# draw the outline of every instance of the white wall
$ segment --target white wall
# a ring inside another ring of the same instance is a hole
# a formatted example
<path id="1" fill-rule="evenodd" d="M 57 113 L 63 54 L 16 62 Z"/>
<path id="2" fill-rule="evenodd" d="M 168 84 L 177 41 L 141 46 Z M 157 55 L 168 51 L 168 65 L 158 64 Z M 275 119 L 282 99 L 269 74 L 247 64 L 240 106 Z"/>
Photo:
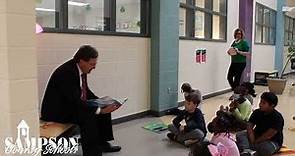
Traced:
<path id="1" fill-rule="evenodd" d="M 58 34 L 52 33 L 44 33 L 42 34 L 38 34 L 37 39 L 38 82 L 39 96 L 39 101 L 41 101 L 47 81 L 50 75 L 55 67 L 72 57 L 79 46 L 83 44 L 89 44 L 97 48 L 99 55 L 98 63 L 96 69 L 89 75 L 88 79 L 89 87 L 99 96 L 103 96 L 107 95 L 118 98 L 127 97 L 129 98 L 128 102 L 123 107 L 113 114 L 113 118 L 121 117 L 144 111 L 149 110 L 149 71 L 150 63 L 149 65 L 150 55 L 150 39 L 146 38 L 132 37 L 128 37 L 89 35 Z"/>
<path id="2" fill-rule="evenodd" d="M 274 70 L 274 66 L 275 50 L 275 46 L 269 45 L 262 45 L 254 44 L 253 48 L 252 49 L 252 63 L 251 74 L 252 72 L 251 76 L 251 80 L 254 80 L 254 72 L 257 71 L 261 71 L 265 70 L 269 71 Z"/>
<path id="3" fill-rule="evenodd" d="M 255 16 L 254 16 L 253 21 L 253 28 L 252 26 L 253 32 L 253 36 L 252 41 L 253 39 L 252 48 L 252 55 L 251 62 L 252 60 L 251 67 L 251 81 L 254 81 L 254 75 L 255 71 L 261 71 L 266 70 L 271 71 L 269 70 L 274 70 L 275 62 L 275 45 L 270 45 L 254 44 L 255 38 Z M 276 10 L 276 6 L 277 4 L 276 0 L 256 0 L 256 2 L 273 9 Z M 253 16 L 254 14 L 255 15 L 255 11 L 256 3 L 254 3 L 253 10 Z"/>
<path id="4" fill-rule="evenodd" d="M 239 5 L 238 0 L 229 0 L 228 3 L 227 32 L 227 42 L 218 42 L 198 41 L 184 40 L 180 40 L 179 53 L 179 78 L 178 83 L 180 89 L 182 82 L 189 82 L 194 88 L 199 89 L 202 93 L 204 95 L 226 89 L 230 88 L 230 87 L 227 81 L 227 70 L 229 66 L 230 62 L 230 57 L 226 53 L 226 52 L 233 40 L 233 31 L 238 27 Z M 203 64 L 197 64 L 195 61 L 195 48 L 207 48 L 207 63 Z M 181 101 L 183 100 L 183 95 L 179 94 L 178 100 Z M 236 9 L 229 9 L 234 8 Z"/>

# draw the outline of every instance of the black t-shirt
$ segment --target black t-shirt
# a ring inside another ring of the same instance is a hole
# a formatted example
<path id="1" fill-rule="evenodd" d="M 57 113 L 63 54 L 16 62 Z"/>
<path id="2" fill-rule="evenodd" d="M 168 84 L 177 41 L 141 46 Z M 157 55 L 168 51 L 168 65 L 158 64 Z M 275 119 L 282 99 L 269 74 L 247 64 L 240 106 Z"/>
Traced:
<path id="1" fill-rule="evenodd" d="M 271 113 L 267 113 L 267 114 L 258 109 L 256 109 L 252 114 L 249 120 L 249 122 L 253 123 L 256 127 L 254 129 L 255 136 L 256 138 L 259 137 L 269 129 L 271 128 L 277 130 L 277 132 L 270 140 L 274 142 L 278 143 L 279 146 L 282 146 L 283 142 L 283 132 L 284 120 L 282 116 L 278 111 L 274 109 Z"/>
<path id="2" fill-rule="evenodd" d="M 177 116 L 177 117 L 173 119 L 173 123 L 175 127 L 179 128 L 181 126 L 180 122 L 184 119 L 186 123 L 186 127 L 185 125 L 184 130 L 185 132 L 189 132 L 193 130 L 197 129 L 201 130 L 204 133 L 205 137 L 207 132 L 206 127 L 205 120 L 203 114 L 200 109 L 196 108 L 194 112 L 192 113 L 187 112 L 189 111 L 183 110 Z"/>

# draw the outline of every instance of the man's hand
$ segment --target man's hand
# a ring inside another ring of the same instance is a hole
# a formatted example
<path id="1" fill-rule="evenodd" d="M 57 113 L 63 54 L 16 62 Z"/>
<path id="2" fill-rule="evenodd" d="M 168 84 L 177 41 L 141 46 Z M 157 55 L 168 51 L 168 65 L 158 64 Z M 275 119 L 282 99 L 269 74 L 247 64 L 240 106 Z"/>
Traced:
<path id="1" fill-rule="evenodd" d="M 101 112 L 99 113 L 104 114 L 110 113 L 118 109 L 121 105 L 117 104 L 113 104 L 109 105 L 103 108 L 101 108 Z"/>

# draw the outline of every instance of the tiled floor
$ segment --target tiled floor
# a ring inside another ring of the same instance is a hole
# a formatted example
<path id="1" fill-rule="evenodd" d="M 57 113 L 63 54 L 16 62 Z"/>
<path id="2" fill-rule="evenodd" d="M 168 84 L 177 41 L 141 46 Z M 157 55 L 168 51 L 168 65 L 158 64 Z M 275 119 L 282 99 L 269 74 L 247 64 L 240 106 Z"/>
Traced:
<path id="1" fill-rule="evenodd" d="M 143 125 L 150 121 L 158 119 L 153 117 L 146 117 L 146 118 L 135 120 L 128 122 L 120 124 L 114 126 L 115 139 L 114 144 L 122 145 L 122 151 L 118 152 L 119 153 L 103 154 L 106 156 L 187 156 L 188 152 L 188 149 L 183 147 L 179 144 L 170 142 L 166 137 L 166 133 L 158 134 L 148 131 L 142 128 Z M 295 86 L 291 87 L 291 80 L 289 80 L 286 88 L 283 95 L 279 95 L 279 103 L 277 108 L 282 114 L 285 120 L 284 135 L 284 144 L 291 148 L 295 149 L 295 133 L 287 129 L 289 128 L 295 128 L 295 122 L 292 118 L 295 114 L 295 105 L 294 101 L 295 97 Z M 202 110 L 205 115 L 206 122 L 209 122 L 214 115 L 216 110 L 219 108 L 219 105 L 228 103 L 228 99 L 231 93 L 226 94 L 222 95 L 216 97 L 205 100 L 203 105 Z M 258 107 L 259 98 L 262 92 L 269 90 L 267 87 L 260 86 L 256 86 L 256 90 L 258 95 L 254 100 L 254 104 Z M 211 136 L 206 136 L 209 138 Z"/>

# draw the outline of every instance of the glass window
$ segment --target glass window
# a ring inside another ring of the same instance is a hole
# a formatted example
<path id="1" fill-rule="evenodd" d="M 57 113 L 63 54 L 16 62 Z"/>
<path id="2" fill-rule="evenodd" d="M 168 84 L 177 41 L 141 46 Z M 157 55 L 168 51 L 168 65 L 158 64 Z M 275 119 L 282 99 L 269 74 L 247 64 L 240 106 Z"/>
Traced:
<path id="1" fill-rule="evenodd" d="M 289 30 L 289 18 L 286 18 L 285 21 L 285 29 L 288 30 Z"/>
<path id="2" fill-rule="evenodd" d="M 204 38 L 205 36 L 205 13 L 198 11 L 196 11 L 195 16 L 195 37 L 200 38 Z"/>
<path id="3" fill-rule="evenodd" d="M 179 11 L 179 36 L 185 36 L 186 28 L 185 29 L 186 17 L 186 9 L 182 8 L 180 8 Z"/>
<path id="4" fill-rule="evenodd" d="M 276 34 L 274 29 L 270 29 L 270 39 L 269 37 L 270 41 L 268 41 L 272 44 L 275 44 L 275 36 Z"/>
<path id="5" fill-rule="evenodd" d="M 262 23 L 263 15 L 263 9 L 260 7 L 258 5 L 256 11 L 258 11 L 258 13 L 256 13 L 256 22 L 258 23 Z"/>
<path id="6" fill-rule="evenodd" d="M 179 26 L 179 36 L 184 36 L 185 37 L 198 39 L 215 40 L 226 40 L 226 29 L 227 17 L 226 13 L 227 5 L 227 0 L 187 0 L 187 5 L 180 5 L 179 16 L 180 23 Z M 184 24 L 181 22 L 184 21 Z"/>
<path id="7" fill-rule="evenodd" d="M 195 0 L 195 4 L 196 6 L 201 8 L 205 8 L 205 0 Z"/>
<path id="8" fill-rule="evenodd" d="M 226 11 L 226 0 L 214 0 L 213 3 L 213 11 L 218 12 L 225 13 Z"/>
<path id="9" fill-rule="evenodd" d="M 90 34 L 107 34 L 102 32 L 106 32 L 112 34 L 127 35 L 129 36 L 135 34 L 134 36 L 138 36 L 138 34 L 144 36 L 148 36 L 150 33 L 149 29 L 150 17 L 150 0 L 36 0 L 35 2 L 36 18 L 36 22 L 40 24 L 42 27 L 51 28 L 56 28 L 54 29 L 45 29 L 45 32 L 56 32 L 73 33 Z"/>
<path id="10" fill-rule="evenodd" d="M 288 33 L 285 32 L 284 37 L 284 39 L 285 45 L 289 45 L 288 40 Z"/>
<path id="11" fill-rule="evenodd" d="M 263 27 L 263 43 L 269 43 L 269 28 L 265 27 Z"/>
<path id="12" fill-rule="evenodd" d="M 123 32 L 140 33 L 140 0 L 117 0 L 116 3 L 116 31 L 119 32 Z"/>
<path id="13" fill-rule="evenodd" d="M 55 28 L 56 26 L 56 15 L 58 12 L 55 8 L 55 0 L 44 0 L 42 1 L 36 1 L 35 12 L 36 10 L 36 22 L 42 26 L 42 27 Z"/>
<path id="14" fill-rule="evenodd" d="M 264 14 L 263 15 L 265 16 L 263 17 L 264 19 L 263 23 L 264 22 L 263 24 L 268 25 L 270 25 L 270 10 L 266 9 L 264 9 Z"/>
<path id="15" fill-rule="evenodd" d="M 88 30 L 92 30 L 103 31 L 104 29 L 104 0 L 75 0 L 73 1 L 68 1 L 68 28 L 71 29 Z"/>
<path id="16" fill-rule="evenodd" d="M 212 34 L 213 32 L 212 36 L 213 34 L 212 38 L 215 39 L 225 39 L 225 18 L 221 16 L 213 15 L 213 29 Z"/>
<path id="17" fill-rule="evenodd" d="M 294 40 L 295 38 L 295 32 L 294 28 L 295 28 L 294 18 L 293 18 L 286 16 L 285 17 L 285 30 L 284 37 L 285 35 L 284 39 L 286 47 L 288 45 L 290 45 L 290 40 Z"/>
<path id="18" fill-rule="evenodd" d="M 213 11 L 220 12 L 220 0 L 216 0 L 214 1 L 213 2 Z"/>
<path id="19" fill-rule="evenodd" d="M 274 27 L 272 28 L 276 27 L 276 12 L 272 11 L 270 13 L 270 23 L 271 27 Z"/>
<path id="20" fill-rule="evenodd" d="M 276 18 L 276 12 L 273 10 L 262 5 L 258 3 L 256 3 L 256 9 L 255 7 L 256 14 L 255 18 L 256 23 L 255 30 L 255 43 L 274 44 L 275 44 L 275 40 Z"/>
<path id="21" fill-rule="evenodd" d="M 293 22 L 292 18 L 289 22 L 290 26 L 289 24 L 289 29 L 292 33 L 293 29 Z"/>
<path id="22" fill-rule="evenodd" d="M 256 25 L 255 38 L 255 42 L 260 43 L 262 42 L 262 37 L 261 39 L 262 35 L 262 26 Z"/>

